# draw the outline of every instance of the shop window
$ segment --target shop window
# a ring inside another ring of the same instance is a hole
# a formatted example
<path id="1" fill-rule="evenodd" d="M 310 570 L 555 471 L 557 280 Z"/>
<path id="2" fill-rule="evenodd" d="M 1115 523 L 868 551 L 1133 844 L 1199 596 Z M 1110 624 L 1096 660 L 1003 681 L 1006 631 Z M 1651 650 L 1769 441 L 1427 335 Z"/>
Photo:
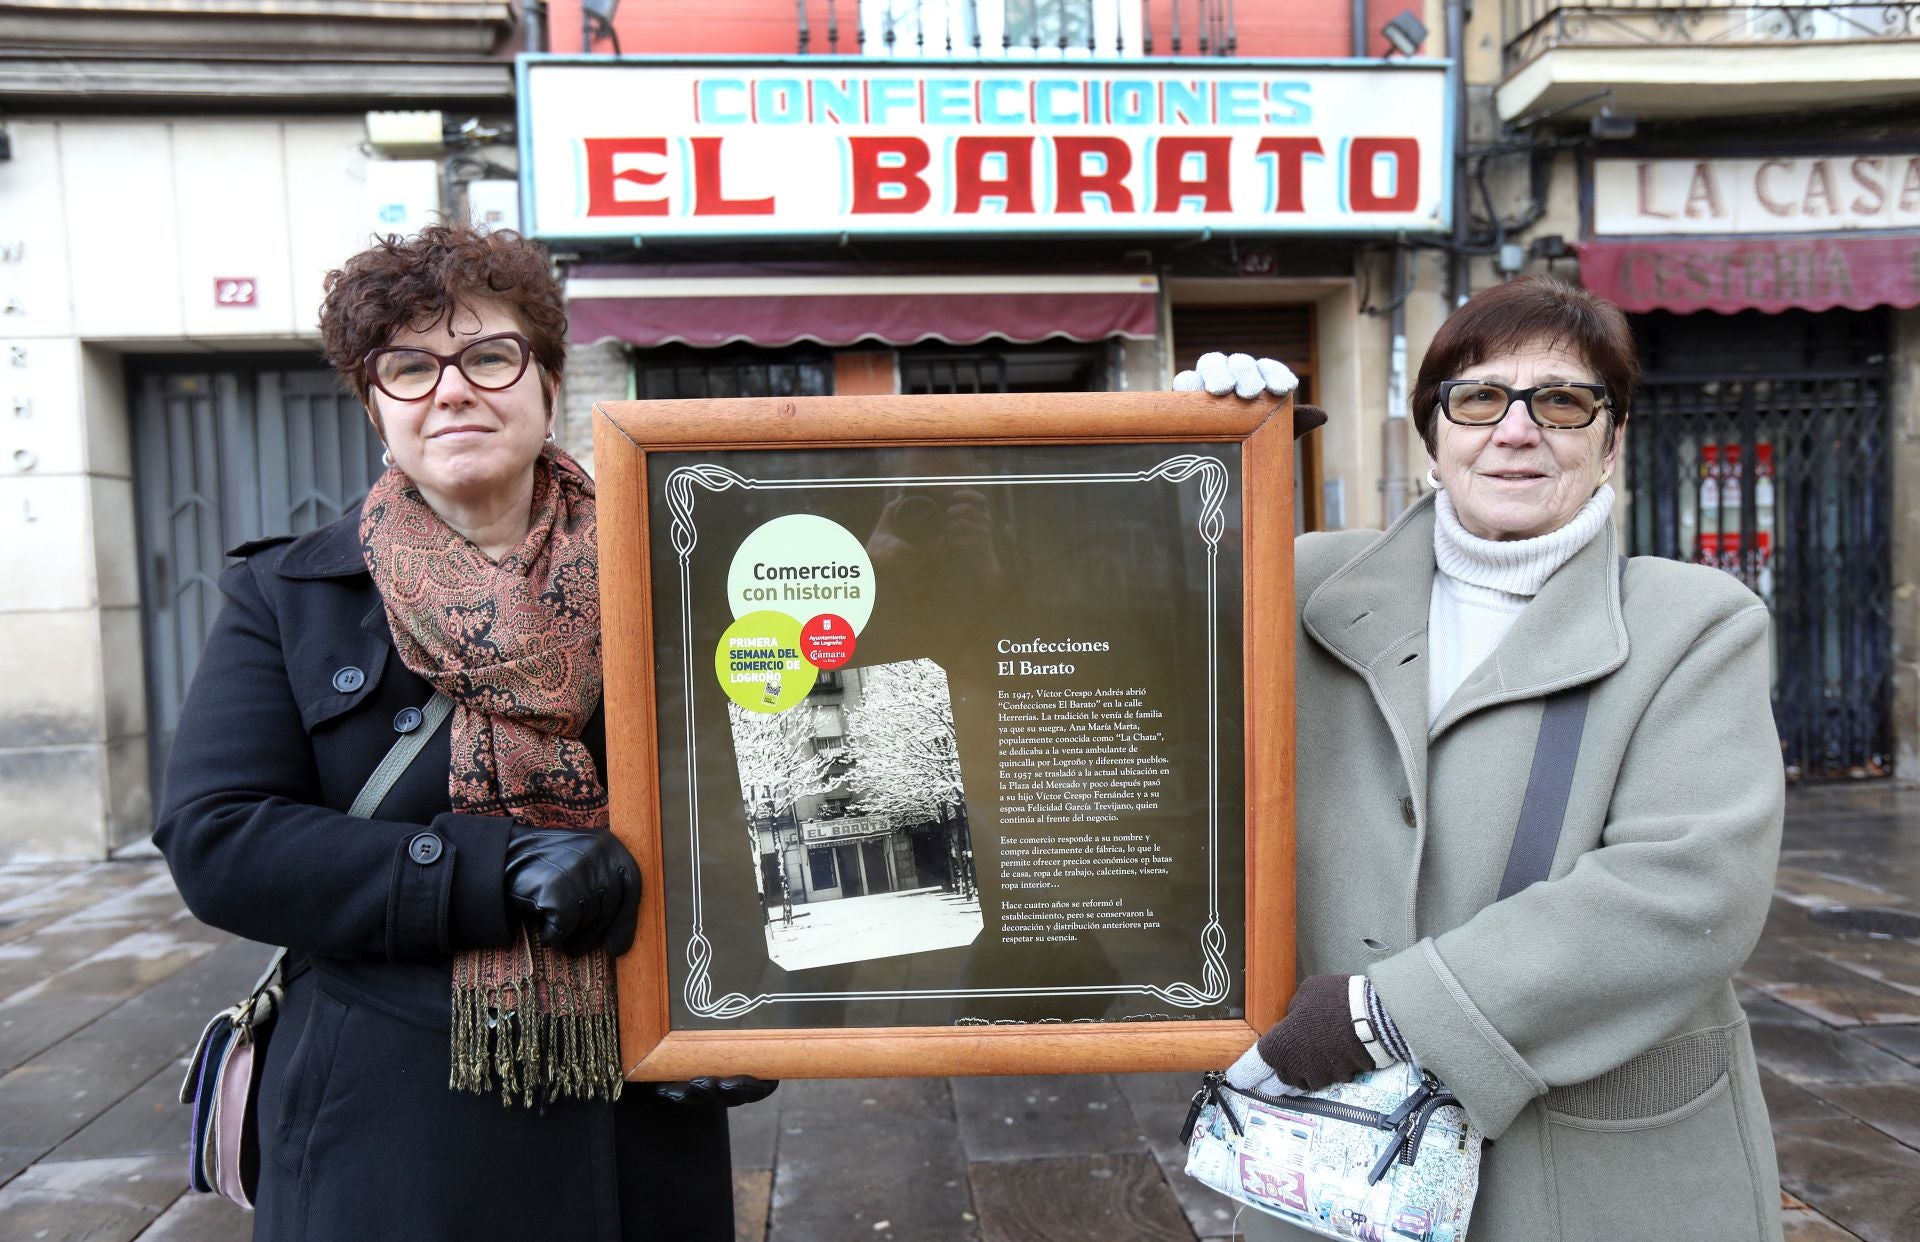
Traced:
<path id="1" fill-rule="evenodd" d="M 695 349 L 682 346 L 633 351 L 633 386 L 635 399 L 690 399 L 779 396 L 820 396 L 834 393 L 832 356 L 815 346 L 784 349 Z"/>
<path id="2" fill-rule="evenodd" d="M 822 889 L 837 888 L 839 883 L 835 863 L 834 849 L 829 847 L 808 850 L 811 879 L 811 888 L 816 891 Z"/>
<path id="3" fill-rule="evenodd" d="M 997 349 L 925 345 L 902 350 L 899 356 L 901 392 L 911 394 L 998 393 L 1081 391 L 1100 391 L 1108 388 L 1108 348 L 1105 344 L 1008 346 Z"/>
<path id="4" fill-rule="evenodd" d="M 861 0 L 862 51 L 867 55 L 900 58 L 1046 60 L 1133 57 L 1144 55 L 1141 7 L 1121 0 Z"/>

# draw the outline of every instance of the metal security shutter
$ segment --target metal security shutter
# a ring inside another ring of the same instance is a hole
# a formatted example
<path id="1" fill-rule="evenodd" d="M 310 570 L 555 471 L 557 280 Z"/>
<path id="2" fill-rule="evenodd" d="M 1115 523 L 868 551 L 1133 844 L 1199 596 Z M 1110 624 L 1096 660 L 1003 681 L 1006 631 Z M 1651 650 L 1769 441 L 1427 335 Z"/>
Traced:
<path id="1" fill-rule="evenodd" d="M 1773 704 L 1789 778 L 1812 780 L 1887 775 L 1892 771 L 1892 491 L 1887 362 L 1889 327 L 1884 311 L 1806 312 L 1635 316 L 1644 374 L 1628 431 L 1629 551 L 1711 565 L 1739 577 L 1773 613 Z"/>
<path id="2" fill-rule="evenodd" d="M 217 586 L 227 549 L 248 540 L 278 533 L 300 534 L 331 522 L 356 508 L 381 470 L 379 443 L 362 408 L 329 370 L 316 369 L 305 359 L 237 363 L 213 369 L 197 358 L 192 367 L 172 360 L 133 364 L 129 384 L 135 403 L 135 468 L 153 772 L 162 773 L 187 688 L 224 600 Z"/>

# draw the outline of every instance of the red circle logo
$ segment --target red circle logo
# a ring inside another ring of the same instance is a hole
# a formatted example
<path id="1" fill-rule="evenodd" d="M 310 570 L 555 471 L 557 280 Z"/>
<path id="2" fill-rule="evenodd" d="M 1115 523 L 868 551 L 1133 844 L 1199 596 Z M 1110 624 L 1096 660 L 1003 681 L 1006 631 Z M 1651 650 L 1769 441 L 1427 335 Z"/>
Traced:
<path id="1" fill-rule="evenodd" d="M 804 658 L 816 667 L 825 670 L 836 669 L 846 664 L 852 657 L 855 647 L 855 635 L 852 627 L 845 618 L 835 614 L 826 613 L 817 615 L 805 623 L 801 632 L 801 651 Z"/>

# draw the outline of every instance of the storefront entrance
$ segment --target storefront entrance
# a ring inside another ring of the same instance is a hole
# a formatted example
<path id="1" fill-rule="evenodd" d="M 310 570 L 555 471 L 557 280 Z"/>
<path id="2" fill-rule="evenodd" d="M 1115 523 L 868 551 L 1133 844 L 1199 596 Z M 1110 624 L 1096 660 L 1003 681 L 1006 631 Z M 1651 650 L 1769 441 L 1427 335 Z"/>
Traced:
<path id="1" fill-rule="evenodd" d="M 1790 778 L 1810 780 L 1885 775 L 1891 772 L 1890 477 L 1886 403 L 1888 330 L 1886 313 L 1838 311 L 1634 316 L 1645 375 L 1628 437 L 1629 551 L 1714 565 L 1741 578 L 1772 609 L 1774 654 L 1773 704 Z"/>

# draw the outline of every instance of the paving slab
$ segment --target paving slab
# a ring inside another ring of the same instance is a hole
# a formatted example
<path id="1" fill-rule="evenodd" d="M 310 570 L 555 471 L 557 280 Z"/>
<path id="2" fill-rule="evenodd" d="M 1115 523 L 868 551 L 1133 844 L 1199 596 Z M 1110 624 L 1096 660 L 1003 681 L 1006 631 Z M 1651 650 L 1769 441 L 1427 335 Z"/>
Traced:
<path id="1" fill-rule="evenodd" d="M 898 1079 L 786 1080 L 768 1102 L 777 1103 L 782 1120 L 805 1122 L 824 1120 L 846 1121 L 869 1118 L 912 1118 L 951 1121 L 954 1115 L 952 1094 L 946 1078 L 902 1078 Z"/>
<path id="2" fill-rule="evenodd" d="M 1153 1155 L 1195 1235 L 1200 1238 L 1231 1237 L 1240 1205 L 1185 1174 L 1187 1148 L 1178 1140 L 1193 1093 L 1198 1087 L 1200 1075 L 1189 1073 L 1114 1075 L 1114 1080 L 1132 1110 Z"/>
<path id="3" fill-rule="evenodd" d="M 53 1150 L 48 1160 L 69 1160 L 149 1155 L 173 1158 L 186 1175 L 192 1109 L 180 1103 L 178 1092 L 187 1064 L 184 1056 L 166 1066 L 129 1095 L 110 1107 Z"/>
<path id="4" fill-rule="evenodd" d="M 218 1195 L 182 1193 L 138 1238 L 139 1242 L 251 1242 L 253 1231 L 253 1217 Z"/>
<path id="5" fill-rule="evenodd" d="M 1110 1242 L 1118 1238 L 1141 1242 L 1191 1242 L 1193 1235 L 1155 1160 L 1142 1152 L 978 1163 L 969 1169 L 979 1214 L 981 1242 Z"/>
<path id="6" fill-rule="evenodd" d="M 1857 1235 L 1841 1228 L 1813 1209 L 1804 1207 L 1782 1212 L 1782 1222 L 1785 1242 L 1858 1242 Z"/>
<path id="7" fill-rule="evenodd" d="M 782 1124 L 772 1190 L 768 1242 L 853 1242 L 864 1239 L 898 1239 L 916 1242 L 977 1242 L 979 1233 L 965 1173 L 967 1162 L 954 1124 L 895 1117 L 842 1124 Z"/>
<path id="8" fill-rule="evenodd" d="M 0 1188 L 0 1237 L 28 1242 L 121 1242 L 138 1236 L 184 1189 L 184 1169 L 177 1178 L 168 1175 L 168 1163 L 152 1156 L 63 1162 L 42 1161 Z"/>
<path id="9" fill-rule="evenodd" d="M 733 1179 L 735 1242 L 761 1242 L 766 1237 L 773 1176 L 772 1170 L 767 1168 L 746 1170 L 736 1168 Z"/>
<path id="10" fill-rule="evenodd" d="M 775 1092 L 775 1096 L 756 1104 L 738 1107 L 728 1110 L 728 1122 L 733 1168 L 749 1170 L 771 1170 L 774 1165 L 779 1118 L 777 1097 L 792 1084 L 787 1081 Z"/>
<path id="11" fill-rule="evenodd" d="M 1892 1053 L 1913 1064 L 1920 1066 L 1920 1025 L 1901 1025 L 1866 1028 L 1853 1032 L 1857 1037 L 1879 1048 Z"/>
<path id="12" fill-rule="evenodd" d="M 1812 1091 L 1796 1085 L 1765 1068 L 1760 1068 L 1759 1076 L 1770 1119 L 1775 1123 L 1791 1120 L 1838 1118 L 1847 1116 L 1844 1111 Z"/>
<path id="13" fill-rule="evenodd" d="M 1800 1199 L 1814 1205 L 1828 1219 L 1867 1242 L 1911 1242 L 1920 1236 L 1920 1154 L 1858 1120 L 1798 1120 L 1774 1126 L 1783 1185 Z"/>
<path id="14" fill-rule="evenodd" d="M 1896 1082 L 1920 1080 L 1916 1066 L 1770 998 L 1758 996 L 1744 1001 L 1751 1026 L 1756 1054 L 1761 1065 L 1792 1082 L 1803 1084 L 1837 1082 Z"/>
<path id="15" fill-rule="evenodd" d="M 1872 937 L 1857 934 L 1836 937 L 1828 942 L 1815 944 L 1815 949 L 1820 955 L 1854 972 L 1920 997 L 1920 941 Z"/>
<path id="16" fill-rule="evenodd" d="M 1827 1102 L 1908 1146 L 1920 1151 L 1920 1082 L 1910 1083 L 1879 1083 L 1854 1085 L 1823 1084 L 1813 1089 Z"/>
<path id="17" fill-rule="evenodd" d="M 977 1077 L 952 1080 L 954 1104 L 963 1143 L 970 1161 L 1008 1160 L 1146 1150 L 1147 1144 L 1125 1101 L 1110 1076 Z"/>

